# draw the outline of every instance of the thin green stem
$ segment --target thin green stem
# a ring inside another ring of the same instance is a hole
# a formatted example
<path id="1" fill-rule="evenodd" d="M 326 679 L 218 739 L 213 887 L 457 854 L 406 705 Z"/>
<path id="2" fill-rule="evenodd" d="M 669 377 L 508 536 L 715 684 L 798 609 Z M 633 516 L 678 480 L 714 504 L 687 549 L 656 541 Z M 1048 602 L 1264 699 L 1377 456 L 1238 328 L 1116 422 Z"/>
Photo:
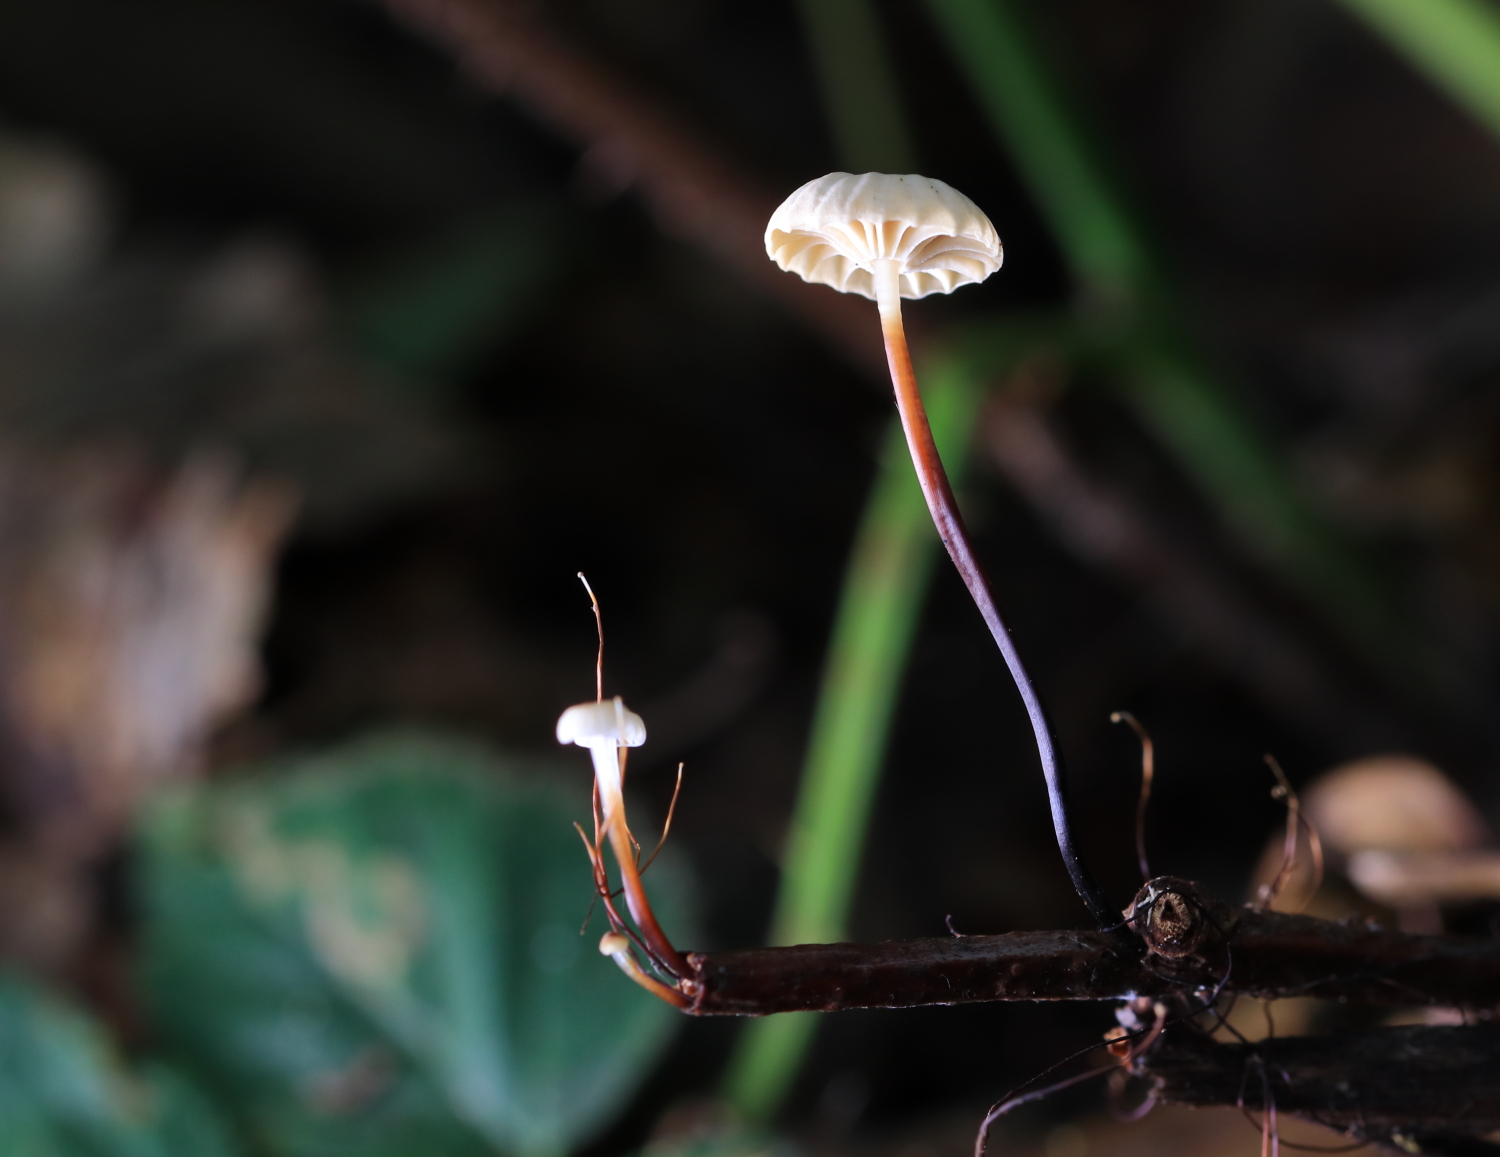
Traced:
<path id="1" fill-rule="evenodd" d="M 1150 252 L 1049 72 L 1034 38 L 1009 4 L 998 0 L 928 0 L 929 9 L 1031 193 L 1044 216 L 1076 280 L 1092 300 L 1118 310 L 1131 307 L 1153 277 Z"/>
<path id="2" fill-rule="evenodd" d="M 936 544 L 898 424 L 894 424 L 849 562 L 787 844 L 770 937 L 775 944 L 839 940 L 846 935 L 847 916 L 897 693 L 928 582 Z M 842 164 L 854 171 L 910 172 L 916 167 L 915 153 L 881 26 L 870 0 L 799 0 L 799 9 L 822 89 L 824 107 Z M 811 1042 L 817 1023 L 816 1015 L 798 1014 L 759 1019 L 745 1026 L 725 1078 L 725 1096 L 747 1120 L 765 1121 L 779 1107 Z M 959 374 L 939 385 L 935 403 L 939 437 L 961 463 L 973 424 L 977 391 Z"/>
<path id="3" fill-rule="evenodd" d="M 841 163 L 852 171 L 911 172 L 916 166 L 915 149 L 899 96 L 899 90 L 880 22 L 870 0 L 799 0 L 798 7 L 822 90 L 824 108 Z"/>

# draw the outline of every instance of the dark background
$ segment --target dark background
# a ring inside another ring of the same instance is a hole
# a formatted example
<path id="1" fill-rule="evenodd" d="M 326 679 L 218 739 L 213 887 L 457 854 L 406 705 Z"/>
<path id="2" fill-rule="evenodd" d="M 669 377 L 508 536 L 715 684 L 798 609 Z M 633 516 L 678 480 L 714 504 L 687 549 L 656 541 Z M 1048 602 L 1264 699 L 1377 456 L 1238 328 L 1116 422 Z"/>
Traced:
<path id="1" fill-rule="evenodd" d="M 687 242 L 664 235 L 634 196 L 518 104 L 489 94 L 377 5 L 344 0 L 13 0 L 0 6 L 0 119 L 15 138 L 61 141 L 104 174 L 112 213 L 107 275 L 152 299 L 122 337 L 83 306 L 57 336 L 121 375 L 115 401 L 39 417 L 21 406 L 11 426 L 53 440 L 125 431 L 166 462 L 198 440 L 230 442 L 252 469 L 289 477 L 304 491 L 304 514 L 279 564 L 262 700 L 216 741 L 217 766 L 396 720 L 455 725 L 520 749 L 547 749 L 557 711 L 592 691 L 593 624 L 574 572 L 586 571 L 605 607 L 607 691 L 622 692 L 661 738 L 636 765 L 635 785 L 660 816 L 679 757 L 688 769 L 673 838 L 696 866 L 710 945 L 760 942 L 846 554 L 890 413 L 879 383 Z M 1198 341 L 1326 518 L 1363 544 L 1413 620 L 1461 672 L 1462 695 L 1408 695 L 1369 675 L 1309 607 L 1253 563 L 1178 467 L 1095 374 L 1079 374 L 1051 410 L 1080 460 L 1253 591 L 1277 623 L 1321 656 L 1363 723 L 1280 705 L 1127 577 L 1081 559 L 981 453 L 961 497 L 1067 752 L 1083 847 L 1114 898 L 1132 893 L 1137 745 L 1108 712 L 1129 708 L 1157 739 L 1159 788 L 1149 823 L 1154 864 L 1237 897 L 1280 815 L 1261 756 L 1273 751 L 1299 784 L 1343 759 L 1396 747 L 1434 758 L 1492 812 L 1497 794 L 1494 696 L 1500 563 L 1493 448 L 1500 415 L 1500 147 L 1341 9 L 1323 0 L 1071 0 L 1035 8 L 1056 62 L 1165 257 Z M 1024 715 L 961 584 L 939 569 L 905 680 L 853 924 L 861 939 L 988 931 L 1082 923 L 1053 845 Z M 545 16 L 602 68 L 667 108 L 777 196 L 838 165 L 795 9 L 782 1 L 558 0 Z M 837 1122 L 851 1097 L 872 1132 L 979 1104 L 1093 1038 L 1109 1019 L 1099 1010 L 994 1007 L 832 1017 L 798 1085 L 790 1120 Z M 1066 306 L 1073 291 L 1056 247 L 918 3 L 881 3 L 923 170 L 962 189 L 990 214 L 1006 243 L 1005 269 L 987 285 L 911 310 L 933 328 L 1002 309 Z M 265 253 L 302 293 L 248 355 L 188 357 L 172 373 L 127 375 L 120 361 L 178 348 L 172 289 L 226 254 Z M 241 437 L 223 417 L 286 347 L 324 349 L 365 432 L 333 451 L 300 447 L 298 415 Z M 712 1088 L 734 1026 L 694 1023 L 606 1149 L 637 1141 L 666 1104 Z"/>

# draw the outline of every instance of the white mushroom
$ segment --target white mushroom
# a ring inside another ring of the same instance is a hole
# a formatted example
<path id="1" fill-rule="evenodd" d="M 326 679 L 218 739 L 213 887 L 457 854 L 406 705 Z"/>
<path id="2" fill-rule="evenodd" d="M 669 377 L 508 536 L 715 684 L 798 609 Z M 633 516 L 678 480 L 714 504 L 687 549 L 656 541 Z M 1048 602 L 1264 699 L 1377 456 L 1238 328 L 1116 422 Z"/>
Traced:
<path id="1" fill-rule="evenodd" d="M 610 699 L 580 704 L 567 708 L 558 719 L 556 734 L 559 744 L 575 744 L 589 749 L 592 757 L 605 830 L 609 830 L 616 814 L 622 811 L 622 776 L 619 749 L 642 746 L 646 739 L 646 728 L 640 716 L 626 708 L 620 696 Z"/>
<path id="2" fill-rule="evenodd" d="M 831 173 L 799 188 L 773 213 L 764 237 L 768 254 L 780 267 L 809 281 L 871 298 L 877 303 L 897 405 L 916 472 L 937 531 L 986 622 L 1023 699 L 1036 738 L 1059 847 L 1073 885 L 1102 928 L 1117 924 L 1120 916 L 1089 875 L 1073 844 L 1056 744 L 1037 695 L 1001 617 L 983 571 L 972 549 L 928 423 L 906 339 L 900 305 L 902 298 L 919 298 L 983 281 L 1001 267 L 1002 247 L 993 225 L 971 200 L 939 180 L 917 175 Z"/>
<path id="3" fill-rule="evenodd" d="M 679 990 L 668 986 L 645 972 L 632 953 L 630 940 L 620 932 L 610 931 L 603 935 L 599 944 L 599 952 L 614 961 L 619 969 L 634 982 L 660 998 L 677 1007 L 685 1007 L 687 1002 Z"/>
<path id="4" fill-rule="evenodd" d="M 918 175 L 861 174 L 833 173 L 808 183 L 793 193 L 772 215 L 765 237 L 768 254 L 784 269 L 806 280 L 881 301 L 880 283 L 894 281 L 899 297 L 915 299 L 982 281 L 1000 268 L 1003 248 L 992 224 L 972 201 L 943 182 Z"/>
<path id="5" fill-rule="evenodd" d="M 639 747 L 646 741 L 646 727 L 640 716 L 626 708 L 620 696 L 571 706 L 559 718 L 556 729 L 558 742 L 586 747 L 591 753 L 600 804 L 600 821 L 595 841 L 590 845 L 605 904 L 609 905 L 609 888 L 604 879 L 602 839 L 608 839 L 621 873 L 621 884 L 629 911 L 654 959 L 676 976 L 686 975 L 686 964 L 660 927 L 652 911 L 641 880 L 635 846 L 626 820 L 622 789 L 624 748 Z M 665 998 L 680 1004 L 680 995 L 666 996 L 670 990 L 640 974 L 632 976 Z M 614 951 L 605 951 L 610 955 L 621 961 Z"/>

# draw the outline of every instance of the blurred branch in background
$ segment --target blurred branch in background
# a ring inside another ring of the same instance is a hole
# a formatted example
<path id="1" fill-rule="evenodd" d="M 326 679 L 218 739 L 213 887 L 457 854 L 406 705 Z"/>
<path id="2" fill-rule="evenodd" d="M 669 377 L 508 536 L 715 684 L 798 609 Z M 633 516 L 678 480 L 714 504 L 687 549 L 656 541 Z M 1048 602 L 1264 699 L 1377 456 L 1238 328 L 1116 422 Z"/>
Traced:
<path id="1" fill-rule="evenodd" d="M 1487 0 L 1339 0 L 1385 39 L 1417 68 L 1496 136 L 1500 136 L 1500 11 Z"/>
<path id="2" fill-rule="evenodd" d="M 984 447 L 995 464 L 1076 554 L 1132 585 L 1165 622 L 1175 625 L 1185 640 L 1210 652 L 1223 670 L 1234 673 L 1277 711 L 1317 729 L 1358 738 L 1355 742 L 1390 743 L 1401 738 L 1388 717 L 1371 712 L 1356 695 L 1349 695 L 1321 656 L 1274 616 L 1258 607 L 1250 593 L 1188 545 L 1157 526 L 1149 512 L 1133 500 L 1125 487 L 1095 478 L 1071 451 L 1047 414 L 1050 400 L 1062 386 L 1055 354 L 1042 353 L 1020 366 L 1003 388 L 992 393 L 981 422 Z"/>
<path id="3" fill-rule="evenodd" d="M 703 141 L 679 117 L 587 57 L 531 10 L 512 0 L 384 0 L 395 17 L 453 52 L 476 83 L 493 92 L 513 97 L 542 122 L 584 151 L 581 163 L 594 181 L 618 192 L 635 189 L 664 233 L 695 244 L 760 294 L 781 304 L 827 338 L 846 358 L 872 374 L 885 374 L 874 322 L 860 304 L 782 275 L 764 256 L 764 227 L 779 198 L 764 191 L 761 183 Z"/>

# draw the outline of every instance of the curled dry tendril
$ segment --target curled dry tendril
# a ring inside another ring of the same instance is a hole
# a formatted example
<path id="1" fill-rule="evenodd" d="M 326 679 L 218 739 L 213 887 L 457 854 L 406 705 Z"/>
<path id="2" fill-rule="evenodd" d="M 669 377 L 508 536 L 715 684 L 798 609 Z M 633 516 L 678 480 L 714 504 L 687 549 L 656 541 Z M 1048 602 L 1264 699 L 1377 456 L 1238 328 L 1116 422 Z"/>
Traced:
<path id="1" fill-rule="evenodd" d="M 1116 1029 L 1103 1041 L 1079 1051 L 1049 1067 L 992 1106 L 979 1127 L 974 1149 L 974 1157 L 984 1157 L 990 1131 L 995 1122 L 1016 1109 L 1093 1078 L 1125 1070 L 1155 1043 L 1168 1023 L 1168 1010 L 1164 1004 L 1157 1002 L 1152 1005 L 1153 1024 L 1134 1030 Z M 1039 1089 L 1024 1093 L 1020 1091 L 1075 1059 L 1101 1049 L 1107 1049 L 1115 1059 L 1115 1063 L 1067 1078 Z"/>
<path id="2" fill-rule="evenodd" d="M 1258 910 L 1265 910 L 1271 906 L 1289 881 L 1296 866 L 1299 830 L 1306 832 L 1312 865 L 1312 881 L 1298 910 L 1304 908 L 1321 887 L 1324 874 L 1324 855 L 1321 840 L 1315 827 L 1303 812 L 1298 796 L 1281 766 L 1273 755 L 1267 754 L 1264 759 L 1278 782 L 1272 790 L 1272 798 L 1285 800 L 1287 808 L 1286 832 L 1282 864 L 1274 880 L 1268 885 L 1261 885 L 1253 906 Z"/>
<path id="3" fill-rule="evenodd" d="M 1141 787 L 1137 806 L 1135 822 L 1135 837 L 1138 865 L 1144 880 L 1150 880 L 1151 876 L 1145 843 L 1145 822 L 1154 779 L 1154 744 L 1148 732 L 1129 711 L 1116 711 L 1109 716 L 1112 723 L 1126 723 L 1136 734 L 1141 742 L 1142 759 Z"/>

